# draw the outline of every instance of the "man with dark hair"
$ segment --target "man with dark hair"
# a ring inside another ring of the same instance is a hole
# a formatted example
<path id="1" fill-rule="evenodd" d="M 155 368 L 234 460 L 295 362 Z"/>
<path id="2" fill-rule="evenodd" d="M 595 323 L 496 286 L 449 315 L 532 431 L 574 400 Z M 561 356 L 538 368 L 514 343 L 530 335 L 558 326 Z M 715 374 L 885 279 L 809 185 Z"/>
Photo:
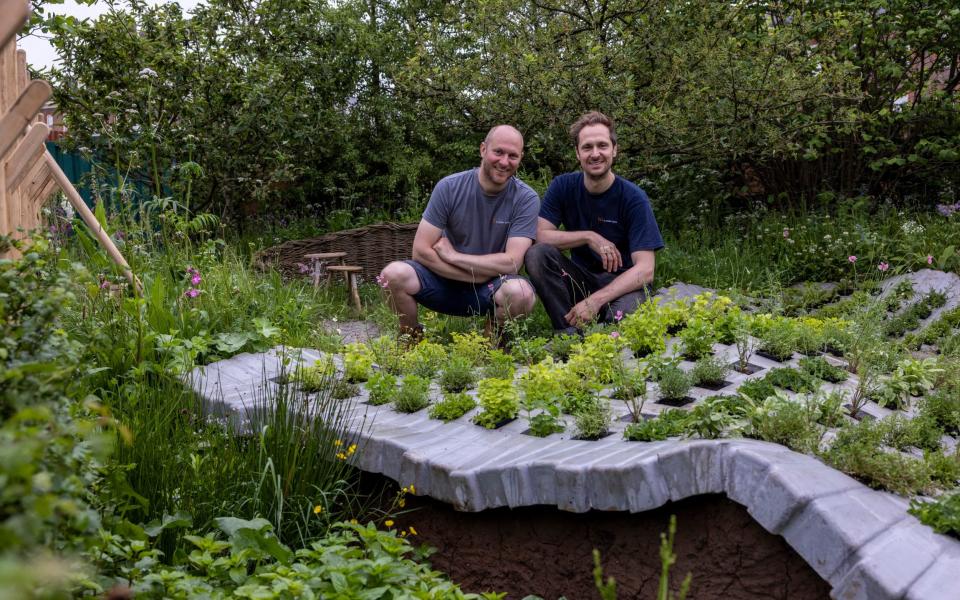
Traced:
<path id="1" fill-rule="evenodd" d="M 499 125 L 492 128 L 480 148 L 480 167 L 442 178 L 435 186 L 415 236 L 411 260 L 391 262 L 383 270 L 378 280 L 389 293 L 391 308 L 399 315 L 401 331 L 418 337 L 422 328 L 418 322 L 418 304 L 442 313 L 461 316 L 492 313 L 498 324 L 509 318 L 529 314 L 534 305 L 535 295 L 530 283 L 517 274 L 536 235 L 539 198 L 534 190 L 514 176 L 523 154 L 523 137 L 517 129 L 508 125 Z"/>
<path id="2" fill-rule="evenodd" d="M 538 220 L 537 243 L 526 253 L 525 264 L 529 276 L 556 330 L 571 332 L 596 319 L 609 322 L 633 311 L 643 302 L 654 277 L 655 252 L 664 246 L 647 194 L 635 184 L 614 174 L 612 167 L 617 154 L 615 125 L 610 118 L 600 112 L 590 112 L 580 117 L 569 129 L 582 171 L 560 175 L 552 181 L 544 197 Z M 560 251 L 571 249 L 569 259 Z"/>

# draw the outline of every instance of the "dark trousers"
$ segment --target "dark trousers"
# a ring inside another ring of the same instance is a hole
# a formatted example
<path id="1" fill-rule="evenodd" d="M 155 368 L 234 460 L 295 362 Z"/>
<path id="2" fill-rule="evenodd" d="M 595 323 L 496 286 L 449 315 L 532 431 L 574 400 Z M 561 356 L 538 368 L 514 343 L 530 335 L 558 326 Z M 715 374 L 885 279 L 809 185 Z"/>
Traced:
<path id="1" fill-rule="evenodd" d="M 563 318 L 573 306 L 594 292 L 606 286 L 616 278 L 616 274 L 605 272 L 593 272 L 583 269 L 567 257 L 554 246 L 542 243 L 535 243 L 525 254 L 525 265 L 529 278 L 546 310 L 555 330 L 569 330 L 572 326 Z M 647 291 L 648 286 L 626 294 L 601 307 L 598 312 L 598 319 L 605 322 L 612 322 L 618 311 L 625 315 L 634 311 L 647 297 Z"/>

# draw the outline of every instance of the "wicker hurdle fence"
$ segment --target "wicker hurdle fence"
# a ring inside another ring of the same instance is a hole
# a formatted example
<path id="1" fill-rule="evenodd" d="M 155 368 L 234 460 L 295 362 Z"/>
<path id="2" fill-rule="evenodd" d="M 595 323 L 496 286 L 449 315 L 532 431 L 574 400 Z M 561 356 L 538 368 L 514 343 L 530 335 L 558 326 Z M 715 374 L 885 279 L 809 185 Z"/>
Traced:
<path id="1" fill-rule="evenodd" d="M 304 259 L 305 254 L 332 252 L 346 252 L 345 263 L 362 267 L 361 277 L 368 281 L 374 279 L 386 264 L 393 261 L 411 258 L 413 242 L 418 223 L 399 224 L 395 223 L 383 223 L 331 233 L 319 237 L 300 240 L 294 240 L 262 250 L 255 257 L 255 263 L 262 268 L 276 268 L 285 278 L 301 278 L 309 276 L 300 267 L 308 262 Z"/>

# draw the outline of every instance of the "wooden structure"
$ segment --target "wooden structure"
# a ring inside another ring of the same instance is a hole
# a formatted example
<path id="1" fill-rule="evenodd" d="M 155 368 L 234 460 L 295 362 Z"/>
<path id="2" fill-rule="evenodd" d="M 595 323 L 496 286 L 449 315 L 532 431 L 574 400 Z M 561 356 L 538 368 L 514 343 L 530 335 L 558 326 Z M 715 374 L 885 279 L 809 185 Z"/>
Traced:
<path id="1" fill-rule="evenodd" d="M 352 265 L 329 265 L 326 270 L 332 275 L 335 271 L 344 273 L 350 301 L 358 313 L 361 311 L 362 307 L 358 289 L 358 284 L 357 275 L 363 271 L 363 267 Z"/>
<path id="2" fill-rule="evenodd" d="M 255 257 L 256 263 L 263 268 L 275 268 L 288 278 L 303 277 L 305 273 L 301 265 L 310 265 L 304 259 L 307 254 L 345 252 L 345 260 L 347 264 L 361 266 L 362 270 L 359 274 L 365 281 L 371 281 L 377 276 L 385 265 L 392 261 L 412 258 L 412 247 L 418 223 L 381 223 L 342 231 L 332 232 L 319 237 L 289 241 L 260 251 Z"/>
<path id="3" fill-rule="evenodd" d="M 319 287 L 321 280 L 325 278 L 327 283 L 329 284 L 334 274 L 326 269 L 327 266 L 335 261 L 339 265 L 345 265 L 344 259 L 348 253 L 345 252 L 323 252 L 319 253 L 308 253 L 303 256 L 310 270 L 313 280 L 314 287 Z"/>
<path id="4" fill-rule="evenodd" d="M 29 15 L 28 0 L 0 0 L 0 235 L 20 236 L 41 226 L 40 209 L 58 189 L 62 191 L 77 213 L 134 287 L 139 289 L 139 284 L 125 260 L 62 170 L 46 149 L 45 144 L 49 130 L 37 115 L 53 91 L 47 82 L 39 80 L 31 81 L 26 66 L 26 53 L 16 48 L 15 36 L 24 25 Z M 18 250 L 12 248 L 0 254 L 0 258 L 15 258 Z"/>

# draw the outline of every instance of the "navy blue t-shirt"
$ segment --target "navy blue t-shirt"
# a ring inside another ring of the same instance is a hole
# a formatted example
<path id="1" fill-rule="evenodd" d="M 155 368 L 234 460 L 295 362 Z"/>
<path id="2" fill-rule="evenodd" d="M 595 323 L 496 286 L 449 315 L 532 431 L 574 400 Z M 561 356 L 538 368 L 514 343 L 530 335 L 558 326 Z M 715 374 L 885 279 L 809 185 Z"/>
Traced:
<path id="1" fill-rule="evenodd" d="M 568 231 L 592 230 L 614 243 L 622 255 L 623 263 L 619 273 L 633 266 L 631 253 L 640 250 L 655 251 L 665 247 L 648 198 L 643 190 L 633 183 L 617 175 L 610 188 L 601 194 L 590 194 L 583 185 L 584 176 L 581 171 L 561 175 L 553 179 L 544 196 L 539 215 L 556 226 L 562 226 Z M 594 272 L 603 271 L 602 259 L 586 245 L 571 249 L 571 259 L 582 267 Z"/>

